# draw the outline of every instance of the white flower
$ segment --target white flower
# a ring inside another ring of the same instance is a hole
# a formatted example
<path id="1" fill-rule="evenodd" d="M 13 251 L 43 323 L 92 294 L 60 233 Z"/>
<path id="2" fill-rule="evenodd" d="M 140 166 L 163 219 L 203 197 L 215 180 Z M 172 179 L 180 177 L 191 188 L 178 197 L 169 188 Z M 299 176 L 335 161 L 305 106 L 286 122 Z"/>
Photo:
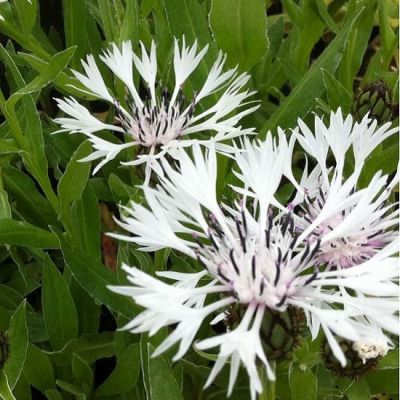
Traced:
<path id="1" fill-rule="evenodd" d="M 161 81 L 157 82 L 157 68 L 156 45 L 152 42 L 150 52 L 141 43 L 141 58 L 132 51 L 131 41 L 124 42 L 120 49 L 115 43 L 100 56 L 101 60 L 123 84 L 126 89 L 126 98 L 119 98 L 111 92 L 105 83 L 93 56 L 88 55 L 86 61 L 82 61 L 84 73 L 72 72 L 84 87 L 77 89 L 110 103 L 115 110 L 117 125 L 106 124 L 90 114 L 89 110 L 72 98 L 56 99 L 59 107 L 68 117 L 55 118 L 55 122 L 61 125 L 59 132 L 67 131 L 71 133 L 79 132 L 88 136 L 95 150 L 87 160 L 104 159 L 94 172 L 124 149 L 131 146 L 140 146 L 148 150 L 135 159 L 124 164 L 129 165 L 148 164 L 147 172 L 157 168 L 157 160 L 179 147 L 185 147 L 192 144 L 194 139 L 187 136 L 197 134 L 196 138 L 206 146 L 213 142 L 220 142 L 250 133 L 253 129 L 243 130 L 237 126 L 240 119 L 255 110 L 258 106 L 245 107 L 250 103 L 246 100 L 254 93 L 243 89 L 249 79 L 249 75 L 245 74 L 237 75 L 236 68 L 222 72 L 226 58 L 220 52 L 198 94 L 194 93 L 191 98 L 186 99 L 183 93 L 183 85 L 202 60 L 207 50 L 207 46 L 198 52 L 196 41 L 192 47 L 186 46 L 184 37 L 181 47 L 175 39 L 173 62 L 175 77 L 175 83 L 172 88 L 161 87 Z M 108 130 L 125 134 L 126 143 L 118 145 L 106 141 L 93 134 L 103 130 Z M 145 85 L 145 94 L 140 93 L 134 82 L 136 71 Z M 202 100 L 215 94 L 218 100 L 209 102 L 209 108 L 199 105 Z M 219 149 L 230 149 L 225 145 L 220 145 Z M 214 133 L 201 134 L 206 131 Z M 171 95 L 167 89 L 172 89 Z"/>
<path id="2" fill-rule="evenodd" d="M 232 205 L 221 205 L 216 194 L 216 155 L 212 145 L 205 156 L 198 145 L 193 145 L 193 158 L 182 150 L 175 156 L 178 164 L 175 169 L 163 160 L 164 173 L 157 188 L 143 187 L 148 207 L 132 203 L 120 225 L 133 234 L 124 238 L 137 244 L 145 251 L 170 247 L 198 260 L 204 270 L 195 277 L 190 274 L 164 275 L 178 281 L 171 286 L 136 269 L 128 269 L 132 287 L 112 287 L 114 291 L 130 296 L 146 309 L 126 326 L 133 332 L 149 331 L 151 335 L 164 326 L 177 324 L 175 329 L 155 353 L 157 354 L 180 342 L 176 360 L 184 355 L 206 317 L 213 315 L 212 324 L 229 314 L 232 303 L 240 309 L 242 318 L 224 334 L 202 340 L 195 345 L 200 349 L 219 348 L 217 359 L 206 385 L 210 385 L 225 363 L 230 362 L 229 394 L 232 390 L 241 362 L 250 377 L 250 389 L 253 400 L 262 389 L 256 366 L 258 360 L 263 364 L 270 379 L 275 379 L 262 344 L 260 330 L 262 318 L 271 310 L 282 313 L 290 306 L 299 307 L 306 315 L 311 333 L 315 336 L 322 328 L 336 357 L 345 365 L 346 359 L 334 336 L 340 336 L 352 341 L 364 340 L 366 333 L 364 320 L 380 329 L 395 333 L 398 327 L 396 318 L 398 287 L 394 282 L 398 274 L 397 260 L 391 256 L 397 251 L 394 244 L 387 245 L 368 260 L 348 269 L 326 270 L 317 259 L 322 240 L 313 240 L 313 229 L 301 233 L 296 230 L 296 216 L 277 200 L 276 191 L 283 176 L 293 179 L 287 160 L 293 148 L 282 134 L 279 140 L 274 140 L 268 135 L 265 142 L 245 142 L 235 155 L 237 162 L 236 176 L 242 183 L 234 188 L 243 198 Z M 337 202 L 332 205 L 333 213 L 339 213 L 369 194 L 368 190 L 351 192 L 346 187 L 338 187 Z M 329 210 L 320 218 L 322 222 L 332 214 Z"/>
<path id="3" fill-rule="evenodd" d="M 368 359 L 375 359 L 375 358 L 384 356 L 388 353 L 389 348 L 385 340 L 380 340 L 373 338 L 368 338 L 360 341 L 354 342 L 352 347 L 358 354 L 362 360 L 364 364 Z"/>
<path id="4" fill-rule="evenodd" d="M 308 162 L 306 165 L 300 185 L 303 189 L 293 201 L 292 206 L 298 206 L 301 210 L 298 214 L 301 218 L 296 221 L 297 228 L 305 232 L 302 237 L 308 236 L 311 232 L 315 240 L 319 239 L 321 244 L 318 254 L 319 263 L 326 263 L 333 267 L 346 268 L 356 265 L 370 258 L 397 237 L 396 228 L 398 224 L 398 210 L 395 204 L 390 204 L 388 200 L 397 179 L 391 180 L 377 172 L 366 188 L 358 190 L 360 176 L 367 158 L 378 145 L 391 135 L 399 131 L 395 128 L 389 129 L 390 122 L 377 129 L 377 122 L 370 120 L 367 115 L 360 123 L 353 123 L 352 117 L 348 116 L 344 120 L 340 110 L 331 114 L 329 126 L 325 126 L 321 119 L 316 117 L 314 134 L 302 121 L 298 121 L 302 133 L 295 133 L 304 150 L 314 158 L 317 165 L 308 176 Z M 354 159 L 354 166 L 346 178 L 344 173 L 345 157 L 351 148 Z M 327 166 L 327 156 L 331 152 L 335 161 L 334 167 Z"/>
<path id="5" fill-rule="evenodd" d="M 359 172 L 367 158 L 377 146 L 383 142 L 386 138 L 399 131 L 397 127 L 390 129 L 391 123 L 387 123 L 377 129 L 377 121 L 370 119 L 367 114 L 360 123 L 354 122 L 352 116 L 348 115 L 344 120 L 340 107 L 335 114 L 333 111 L 330 116 L 329 126 L 325 125 L 321 118 L 315 116 L 315 125 L 313 133 L 301 119 L 297 120 L 302 134 L 294 132 L 299 142 L 306 152 L 315 158 L 322 170 L 322 176 L 328 184 L 328 179 L 327 158 L 330 150 L 335 160 L 335 168 L 337 175 L 343 176 L 343 170 L 345 162 L 349 150 L 351 147 L 355 162 L 354 171 Z"/>

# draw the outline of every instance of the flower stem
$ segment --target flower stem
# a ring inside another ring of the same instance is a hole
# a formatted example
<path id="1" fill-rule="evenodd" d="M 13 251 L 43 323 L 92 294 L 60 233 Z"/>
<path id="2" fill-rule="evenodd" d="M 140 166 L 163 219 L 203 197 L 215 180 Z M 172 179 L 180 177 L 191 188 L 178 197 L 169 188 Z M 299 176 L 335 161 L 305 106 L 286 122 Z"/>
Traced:
<path id="1" fill-rule="evenodd" d="M 259 395 L 258 400 L 274 400 L 276 399 L 275 390 L 275 379 L 274 381 L 268 380 L 265 368 L 262 364 L 259 368 L 259 372 L 263 388 L 263 392 Z M 271 361 L 270 365 L 273 372 L 275 373 L 276 367 L 276 365 L 275 361 Z"/>

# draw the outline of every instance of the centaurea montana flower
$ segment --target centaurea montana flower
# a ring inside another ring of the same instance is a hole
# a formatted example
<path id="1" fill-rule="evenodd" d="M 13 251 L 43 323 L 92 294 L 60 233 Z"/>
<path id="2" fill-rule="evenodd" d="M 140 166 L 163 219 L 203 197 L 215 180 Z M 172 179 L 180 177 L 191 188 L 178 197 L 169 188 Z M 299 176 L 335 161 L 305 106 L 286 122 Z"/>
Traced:
<path id="1" fill-rule="evenodd" d="M 322 264 L 326 264 L 334 268 L 347 268 L 358 264 L 369 259 L 381 249 L 397 237 L 398 211 L 397 203 L 389 203 L 388 199 L 398 180 L 397 176 L 390 182 L 378 172 L 365 190 L 359 192 L 360 196 L 357 201 L 342 208 L 340 212 L 333 212 L 335 203 L 340 200 L 337 192 L 343 192 L 345 199 L 357 189 L 366 159 L 385 139 L 398 132 L 398 128 L 390 128 L 391 124 L 387 123 L 378 128 L 377 121 L 365 116 L 360 123 L 354 122 L 351 114 L 344 118 L 340 109 L 335 113 L 331 113 L 328 127 L 319 117 L 315 118 L 314 133 L 299 119 L 300 132 L 295 133 L 299 142 L 308 155 L 316 161 L 316 167 L 309 174 L 307 166 L 305 167 L 299 190 L 292 206 L 297 205 L 300 210 L 298 214 L 301 218 L 297 220 L 297 228 L 308 233 L 312 232 L 311 240 L 320 240 L 325 237 L 324 244 L 319 248 L 317 260 Z M 346 158 L 355 160 L 353 168 L 346 167 L 347 177 L 344 172 Z M 333 158 L 334 169 L 327 165 L 329 155 Z M 331 214 L 320 221 L 320 214 Z"/>
<path id="2" fill-rule="evenodd" d="M 130 297 L 146 309 L 124 327 L 133 333 L 149 332 L 150 336 L 163 327 L 174 325 L 173 331 L 154 352 L 154 357 L 179 343 L 179 349 L 173 360 L 181 358 L 189 349 L 203 321 L 209 316 L 213 316 L 212 324 L 224 318 L 233 304 L 241 308 L 241 319 L 224 334 L 201 340 L 194 345 L 201 350 L 219 347 L 219 354 L 206 384 L 210 385 L 225 364 L 230 361 L 229 395 L 232 391 L 241 363 L 250 377 L 250 392 L 253 399 L 263 390 L 257 369 L 258 363 L 264 367 L 270 380 L 275 378 L 264 350 L 261 332 L 263 319 L 270 311 L 284 312 L 289 306 L 304 310 L 312 336 L 323 330 L 337 360 L 344 366 L 346 359 L 336 340 L 336 335 L 355 342 L 363 340 L 371 331 L 364 328 L 373 322 L 388 344 L 390 340 L 382 331 L 396 333 L 398 324 L 396 315 L 398 288 L 394 281 L 397 276 L 396 246 L 390 243 L 366 261 L 348 269 L 323 270 L 315 258 L 327 239 L 310 240 L 313 230 L 298 232 L 295 225 L 299 218 L 277 200 L 276 192 L 284 176 L 300 188 L 293 176 L 290 164 L 295 136 L 288 142 L 283 132 L 279 130 L 279 141 L 273 140 L 269 134 L 265 141 L 252 143 L 246 139 L 235 154 L 238 170 L 234 171 L 241 184 L 233 189 L 243 198 L 231 206 L 220 204 L 216 194 L 217 171 L 215 150 L 211 147 L 206 157 L 198 145 L 193 145 L 193 158 L 182 151 L 177 158 L 176 169 L 163 160 L 164 173 L 157 188 L 143 187 L 148 207 L 133 203 L 122 210 L 126 213 L 119 224 L 134 236 L 113 234 L 114 237 L 136 243 L 145 251 L 153 251 L 169 247 L 198 260 L 204 269 L 196 274 L 162 270 L 158 275 L 174 282 L 170 284 L 149 275 L 143 271 L 123 265 L 132 286 L 112 286 L 113 291 Z M 321 213 L 320 222 L 358 202 L 368 188 L 360 191 L 339 190 L 329 212 Z M 341 233 L 334 228 L 332 232 L 340 237 Z"/>
<path id="3" fill-rule="evenodd" d="M 120 99 L 108 89 L 92 54 L 82 63 L 85 73 L 73 72 L 84 88 L 76 88 L 109 103 L 114 109 L 118 124 L 105 123 L 92 115 L 88 109 L 73 98 L 56 99 L 59 107 L 69 117 L 59 117 L 54 120 L 63 128 L 57 132 L 82 133 L 88 137 L 95 151 L 81 161 L 104 159 L 94 168 L 94 173 L 128 147 L 139 146 L 145 150 L 144 154 L 137 155 L 136 159 L 124 163 L 124 165 L 135 165 L 146 163 L 146 177 L 149 178 L 150 170 L 158 167 L 157 160 L 169 153 L 173 153 L 176 148 L 189 146 L 193 141 L 193 134 L 204 146 L 216 141 L 218 149 L 226 150 L 230 147 L 219 142 L 250 133 L 251 129 L 244 130 L 237 126 L 240 119 L 256 109 L 258 105 L 246 107 L 249 103 L 248 99 L 254 92 L 243 89 L 250 77 L 247 73 L 238 74 L 236 68 L 223 71 L 226 57 L 220 52 L 201 88 L 187 100 L 183 93 L 183 86 L 189 77 L 202 61 L 209 45 L 197 52 L 197 40 L 191 47 L 186 45 L 183 37 L 181 48 L 176 39 L 174 44 L 173 67 L 175 77 L 173 87 L 161 86 L 161 82 L 157 81 L 157 67 L 156 44 L 152 42 L 149 54 L 141 42 L 141 59 L 132 50 L 132 45 L 130 41 L 123 42 L 121 48 L 114 44 L 100 56 L 101 60 L 124 85 L 127 93 L 126 99 Z M 104 130 L 126 135 L 126 143 L 118 144 L 106 141 L 94 133 Z M 134 72 L 138 73 L 145 86 L 144 96 L 134 82 Z M 209 100 L 212 94 L 218 98 L 208 103 L 208 107 L 204 107 L 203 98 Z M 197 135 L 206 132 L 202 137 Z"/>

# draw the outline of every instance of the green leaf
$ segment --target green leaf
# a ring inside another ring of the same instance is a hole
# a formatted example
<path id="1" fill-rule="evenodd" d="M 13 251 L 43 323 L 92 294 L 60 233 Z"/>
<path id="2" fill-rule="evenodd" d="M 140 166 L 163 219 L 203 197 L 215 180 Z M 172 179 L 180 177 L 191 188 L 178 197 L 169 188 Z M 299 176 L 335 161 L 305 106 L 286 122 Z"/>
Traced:
<path id="1" fill-rule="evenodd" d="M 93 191 L 89 185 L 84 190 L 80 199 L 74 202 L 71 211 L 70 221 L 73 221 L 72 231 L 74 236 L 72 239 L 74 243 L 95 259 L 99 261 L 101 260 L 101 249 L 100 214 L 98 201 Z"/>
<path id="2" fill-rule="evenodd" d="M 26 321 L 26 304 L 24 300 L 11 317 L 10 325 L 7 334 L 7 338 L 9 345 L 9 356 L 2 370 L 4 373 L 10 388 L 13 389 L 18 380 L 23 368 L 27 354 L 28 344 L 28 333 Z"/>
<path id="3" fill-rule="evenodd" d="M 389 13 L 389 1 L 377 1 L 378 4 L 379 18 L 380 45 L 370 61 L 367 70 L 362 78 L 362 81 L 364 85 L 382 78 L 384 72 L 391 68 L 390 67 L 394 56 L 397 60 L 398 46 L 398 37 L 393 30 L 390 23 L 391 19 Z M 396 10 L 399 5 L 393 2 Z M 397 17 L 398 11 L 395 11 L 396 19 Z"/>
<path id="4" fill-rule="evenodd" d="M 14 93 L 6 102 L 4 106 L 4 112 L 13 133 L 21 149 L 28 151 L 31 155 L 35 155 L 38 165 L 32 165 L 32 161 L 28 163 L 30 168 L 41 167 L 43 174 L 47 174 L 47 161 L 44 155 L 44 146 L 40 120 L 38 116 L 35 104 L 32 96 Z M 26 86 L 25 82 L 10 53 L 0 44 L 0 56 L 12 75 L 17 87 L 21 89 Z M 16 104 L 22 98 L 22 108 L 23 120 L 19 121 L 15 108 Z M 26 122 L 27 128 L 24 133 L 20 122 Z"/>
<path id="5" fill-rule="evenodd" d="M 22 151 L 20 148 L 15 145 L 16 143 L 14 139 L 8 139 L 4 140 L 0 140 L 0 153 L 4 155 L 7 154 L 17 153 L 21 153 Z"/>
<path id="6" fill-rule="evenodd" d="M 109 186 L 114 197 L 116 201 L 122 201 L 127 202 L 133 197 L 140 191 L 138 188 L 132 186 L 125 183 L 115 174 L 110 174 L 108 181 Z"/>
<path id="7" fill-rule="evenodd" d="M 275 129 L 278 125 L 287 128 L 293 126 L 297 118 L 302 118 L 313 106 L 316 97 L 320 96 L 324 88 L 322 69 L 325 69 L 332 74 L 336 69 L 340 61 L 343 52 L 344 46 L 355 22 L 360 14 L 354 18 L 350 19 L 342 28 L 338 34 L 320 56 L 312 65 L 308 71 L 288 96 L 277 109 L 277 110 L 265 124 L 261 129 L 260 133 L 264 137 L 269 130 Z"/>
<path id="8" fill-rule="evenodd" d="M 48 166 L 44 151 L 44 143 L 41 123 L 35 103 L 32 96 L 28 94 L 23 95 L 14 93 L 6 102 L 3 108 L 4 113 L 10 126 L 12 132 L 21 149 L 25 150 L 28 154 L 22 153 L 24 163 L 28 169 L 39 183 L 49 201 L 54 209 L 58 208 L 58 200 L 53 191 L 48 175 Z M 18 88 L 24 87 L 25 83 L 20 72 L 16 66 L 11 56 L 4 47 L 0 44 L 0 56 L 8 68 Z M 15 109 L 16 103 L 21 98 L 22 122 Z"/>
<path id="9" fill-rule="evenodd" d="M 79 284 L 75 279 L 72 279 L 70 283 L 70 291 L 75 303 L 79 305 L 79 311 L 78 315 L 79 321 L 79 330 L 80 334 L 85 333 L 94 333 L 98 332 L 100 317 L 101 309 L 100 305 L 95 303 L 94 299 L 87 294 L 87 293 Z"/>
<path id="10" fill-rule="evenodd" d="M 114 353 L 114 332 L 101 332 L 103 333 L 91 334 L 86 334 L 81 336 L 77 339 L 72 340 L 65 345 L 64 348 L 59 351 L 46 353 L 49 357 L 52 363 L 57 366 L 71 366 L 73 354 L 76 353 L 90 365 L 98 359 L 112 357 Z"/>
<path id="11" fill-rule="evenodd" d="M 119 37 L 120 42 L 127 40 L 131 40 L 134 46 L 138 40 L 138 17 L 137 0 L 127 0 L 126 3 L 124 18 L 121 27 Z"/>
<path id="12" fill-rule="evenodd" d="M 55 389 L 55 378 L 54 374 L 53 367 L 47 355 L 40 349 L 36 346 L 30 343 L 28 349 L 26 361 L 23 371 L 24 375 L 32 386 L 39 390 L 43 393 L 50 389 Z"/>
<path id="13" fill-rule="evenodd" d="M 330 15 L 328 11 L 328 9 L 324 0 L 313 0 L 316 4 L 318 11 L 319 15 L 326 25 L 332 32 L 336 33 L 338 32 L 338 28 L 335 22 Z"/>
<path id="14" fill-rule="evenodd" d="M 214 37 L 219 48 L 221 48 L 228 55 L 228 61 L 231 66 L 238 64 L 242 70 L 246 70 L 253 66 L 262 56 L 266 50 L 267 46 L 266 29 L 266 13 L 264 0 L 230 0 L 228 7 L 225 0 L 213 0 L 211 5 L 210 22 Z"/>
<path id="15" fill-rule="evenodd" d="M 8 329 L 9 324 L 11 317 L 12 312 L 5 307 L 0 304 L 0 330 L 4 332 L 4 331 Z"/>
<path id="16" fill-rule="evenodd" d="M 163 249 L 156 252 L 155 251 L 154 260 L 154 265 L 155 269 L 160 271 L 168 269 L 167 268 L 167 264 L 171 249 L 167 248 L 168 249 Z"/>
<path id="17" fill-rule="evenodd" d="M 369 386 L 372 393 L 398 393 L 399 389 L 399 369 L 391 369 L 389 370 L 377 370 L 366 374 L 365 378 Z"/>
<path id="18" fill-rule="evenodd" d="M 134 302 L 127 297 L 112 292 L 108 289 L 107 285 L 118 285 L 117 277 L 115 273 L 110 270 L 104 265 L 79 249 L 73 246 L 64 239 L 60 233 L 58 236 L 65 262 L 71 270 L 74 277 L 77 281 L 97 303 L 107 305 L 110 309 L 123 315 L 129 319 L 138 312 L 139 308 Z"/>
<path id="19" fill-rule="evenodd" d="M 167 333 L 166 327 L 157 332 L 154 336 L 150 336 L 146 333 L 141 334 L 140 339 L 140 355 L 142 376 L 142 380 L 147 399 L 151 399 L 151 392 L 149 372 L 149 360 L 151 357 L 151 353 L 154 349 L 156 347 L 162 343 L 162 341 L 166 339 Z"/>
<path id="20" fill-rule="evenodd" d="M 147 346 L 149 384 L 150 400 L 183 400 L 180 388 L 173 374 L 171 367 L 165 359 L 161 356 L 153 358 L 149 355 L 154 351 L 154 347 L 148 343 Z"/>
<path id="21" fill-rule="evenodd" d="M 8 195 L 6 191 L 2 190 L 0 190 L 0 220 L 3 219 L 8 219 L 12 218 L 11 209 L 8 198 Z"/>
<path id="22" fill-rule="evenodd" d="M 216 51 L 208 27 L 207 18 L 202 8 L 197 0 L 162 0 L 165 8 L 168 23 L 171 34 L 181 41 L 183 35 L 186 40 L 186 45 L 191 45 L 197 40 L 201 48 L 209 44 L 208 52 L 199 64 L 198 68 L 191 77 L 191 81 L 199 84 L 205 80 L 213 61 L 216 55 Z"/>
<path id="23" fill-rule="evenodd" d="M 14 79 L 16 79 L 20 89 L 7 100 L 5 107 L 9 115 L 13 115 L 16 104 L 22 98 L 22 108 L 24 112 L 27 125 L 25 134 L 31 154 L 35 156 L 40 166 L 47 171 L 47 161 L 44 154 L 43 134 L 42 133 L 41 123 L 32 97 L 28 95 L 41 89 L 49 84 L 65 67 L 69 62 L 75 50 L 73 47 L 56 54 L 52 57 L 44 70 L 26 86 L 24 81 L 9 53 L 1 46 L 0 49 L 1 55 L 8 66 L 13 72 Z"/>
<path id="24" fill-rule="evenodd" d="M 22 127 L 28 145 L 27 150 L 30 154 L 25 158 L 25 162 L 32 173 L 39 182 L 48 182 L 48 165 L 44 150 L 44 141 L 41 121 L 33 98 L 31 95 L 27 94 L 21 97 L 22 108 L 24 117 Z M 17 99 L 17 95 L 13 95 L 6 103 L 6 107 L 9 112 L 13 112 L 10 109 L 10 103 L 15 99 Z"/>
<path id="25" fill-rule="evenodd" d="M 365 379 L 360 379 L 362 380 L 356 380 L 350 387 L 346 392 L 346 397 L 347 395 L 348 400 L 359 400 L 370 399 L 372 393 L 371 392 L 368 384 Z"/>
<path id="26" fill-rule="evenodd" d="M 290 371 L 289 376 L 289 383 L 292 393 L 292 400 L 315 400 L 317 395 L 317 379 L 310 369 L 304 371 L 297 367 L 298 366 L 293 365 Z"/>
<path id="27" fill-rule="evenodd" d="M 72 65 L 74 69 L 80 69 L 80 61 L 84 56 L 87 51 L 87 44 L 88 40 L 87 31 L 87 6 L 85 0 L 76 0 L 72 1 L 63 1 L 64 26 L 66 47 L 77 46 L 77 50 L 73 56 Z"/>
<path id="28" fill-rule="evenodd" d="M 29 222 L 43 228 L 47 228 L 49 224 L 56 225 L 57 223 L 56 214 L 45 197 L 40 194 L 33 180 L 25 174 L 16 168 L 8 166 L 1 169 L 5 188 L 9 194 L 13 198 L 14 204 L 19 213 Z"/>
<path id="29" fill-rule="evenodd" d="M 60 247 L 54 234 L 25 222 L 8 219 L 2 219 L 0 225 L 0 245 L 9 245 L 29 247 L 45 249 L 56 249 Z"/>
<path id="30" fill-rule="evenodd" d="M 329 104 L 332 110 L 335 110 L 339 107 L 341 107 L 344 113 L 350 113 L 353 101 L 353 97 L 351 93 L 342 85 L 340 81 L 335 78 L 331 73 L 324 69 L 322 69 L 324 82 L 327 94 L 329 100 Z"/>
<path id="31" fill-rule="evenodd" d="M 66 73 L 61 71 L 54 79 L 52 83 L 60 92 L 74 95 L 75 97 L 89 99 L 94 99 L 94 96 L 88 95 L 76 88 L 81 86 L 78 80 L 74 77 Z M 26 61 L 36 72 L 42 73 L 47 70 L 49 64 L 48 62 L 38 58 L 34 55 L 20 52 L 19 57 Z M 74 54 L 75 58 L 77 53 L 79 49 L 77 49 Z"/>
<path id="32" fill-rule="evenodd" d="M 74 395 L 76 400 L 86 400 L 86 396 L 78 386 L 68 382 L 58 379 L 56 381 L 57 386 L 58 386 L 63 390 L 68 393 Z"/>
<path id="33" fill-rule="evenodd" d="M 31 387 L 29 383 L 26 379 L 24 375 L 21 375 L 18 381 L 13 390 L 13 393 L 16 399 L 21 400 L 32 400 Z"/>
<path id="34" fill-rule="evenodd" d="M 152 272 L 156 270 L 156 269 L 153 263 L 152 259 L 148 253 L 143 252 L 139 250 L 130 249 L 129 244 L 126 248 L 132 257 L 130 257 L 126 260 L 122 262 L 126 262 L 125 263 L 131 260 L 133 260 L 132 266 L 133 265 L 147 272 L 152 271 Z M 124 272 L 121 273 L 125 274 Z M 161 251 L 164 252 L 164 250 Z"/>
<path id="35" fill-rule="evenodd" d="M 116 34 L 116 30 L 118 26 L 115 13 L 115 7 L 113 1 L 107 0 L 98 0 L 99 10 L 100 15 L 102 23 L 102 27 L 107 41 L 110 42 L 114 41 Z"/>
<path id="36" fill-rule="evenodd" d="M 286 10 L 286 11 L 293 23 L 299 26 L 301 25 L 302 17 L 302 11 L 300 7 L 293 1 L 295 0 L 282 0 L 282 2 Z"/>
<path id="37" fill-rule="evenodd" d="M 64 69 L 69 63 L 76 49 L 76 46 L 67 48 L 67 49 L 52 56 L 47 64 L 45 69 L 35 78 L 27 85 L 16 92 L 13 96 L 13 101 L 16 102 L 17 96 L 21 96 L 25 94 L 30 94 L 40 90 L 44 87 L 50 84 Z"/>
<path id="38" fill-rule="evenodd" d="M 11 80 L 9 77 L 9 82 L 13 82 L 17 88 L 21 88 L 25 86 L 25 82 L 10 53 L 5 49 L 3 45 L 0 45 L 0 56 L 5 65 L 9 70 L 11 74 L 12 78 Z"/>
<path id="39" fill-rule="evenodd" d="M 366 160 L 364 167 L 359 179 L 359 186 L 364 187 L 368 185 L 372 178 L 375 173 L 380 170 L 384 173 L 389 174 L 396 170 L 398 157 L 398 142 L 381 150 L 380 148 L 374 151 L 372 155 Z"/>
<path id="40" fill-rule="evenodd" d="M 12 392 L 11 388 L 8 382 L 7 377 L 2 369 L 1 371 L 0 369 L 0 398 L 3 400 L 17 400 L 14 396 Z"/>
<path id="41" fill-rule="evenodd" d="M 115 368 L 105 382 L 100 385 L 96 390 L 94 394 L 95 399 L 129 392 L 135 386 L 139 376 L 140 366 L 140 347 L 139 342 L 128 346 L 124 351 L 117 359 L 117 363 Z"/>
<path id="42" fill-rule="evenodd" d="M 78 355 L 79 354 L 74 353 L 72 359 L 72 372 L 74 377 L 79 385 L 87 396 L 90 396 L 93 387 L 94 375 L 92 370 L 85 360 Z"/>
<path id="43" fill-rule="evenodd" d="M 190 273 L 196 272 L 196 271 L 192 264 L 187 260 L 185 256 L 174 251 L 172 251 L 170 255 L 172 267 L 172 270 Z"/>
<path id="44" fill-rule="evenodd" d="M 399 349 L 396 349 L 391 351 L 384 357 L 379 361 L 378 368 L 379 370 L 392 369 L 398 369 L 399 367 Z"/>
<path id="45" fill-rule="evenodd" d="M 18 307 L 24 299 L 22 295 L 7 285 L 3 284 L 0 284 L 0 305 L 9 310 L 13 311 L 18 308 Z"/>
<path id="46" fill-rule="evenodd" d="M 302 2 L 300 17 L 288 38 L 290 45 L 289 51 L 285 54 L 281 54 L 280 58 L 287 58 L 293 65 L 300 77 L 304 76 L 309 68 L 311 53 L 315 45 L 322 35 L 324 28 L 324 21 L 320 18 L 318 10 L 313 3 L 313 1 Z"/>
<path id="47" fill-rule="evenodd" d="M 20 25 L 24 34 L 28 35 L 27 34 L 31 33 L 36 21 L 37 5 L 36 0 L 26 1 L 28 0 L 14 0 L 13 3 L 17 12 L 18 17 Z"/>
<path id="48" fill-rule="evenodd" d="M 386 49 L 390 49 L 394 41 L 396 43 L 396 35 L 393 31 L 392 27 L 390 26 L 389 7 L 389 2 L 378 1 L 378 5 L 380 24 L 380 28 L 382 43 L 382 47 Z M 398 4 L 397 6 L 396 8 L 398 8 Z"/>
<path id="49" fill-rule="evenodd" d="M 43 263 L 42 294 L 42 304 L 45 323 L 48 331 L 50 343 L 53 350 L 59 350 L 69 341 L 78 337 L 78 320 L 77 311 L 71 295 L 69 291 L 67 283 L 54 264 L 48 255 Z"/>
<path id="50" fill-rule="evenodd" d="M 55 389 L 50 389 L 52 390 L 47 390 L 45 393 L 47 399 L 50 400 L 63 400 L 63 398 L 59 391 Z"/>
<path id="51" fill-rule="evenodd" d="M 61 207 L 69 207 L 72 201 L 80 199 L 89 177 L 90 173 L 91 164 L 87 162 L 80 162 L 81 159 L 89 155 L 91 151 L 91 146 L 89 141 L 84 141 L 78 148 L 73 155 L 65 171 L 58 184 L 58 191 Z"/>
<path id="52" fill-rule="evenodd" d="M 203 46 L 211 42 L 206 17 L 202 8 L 197 0 L 163 0 L 163 2 L 172 34 L 176 36 L 179 40 L 184 35 L 188 44 L 194 43 L 197 38 L 199 44 Z"/>
<path id="53" fill-rule="evenodd" d="M 354 80 L 365 58 L 366 50 L 368 46 L 374 22 L 374 11 L 376 7 L 376 0 L 367 0 L 361 3 L 366 7 L 354 25 L 353 30 L 346 43 L 346 47 L 340 64 L 338 70 L 339 79 L 342 84 L 347 90 L 352 92 Z"/>

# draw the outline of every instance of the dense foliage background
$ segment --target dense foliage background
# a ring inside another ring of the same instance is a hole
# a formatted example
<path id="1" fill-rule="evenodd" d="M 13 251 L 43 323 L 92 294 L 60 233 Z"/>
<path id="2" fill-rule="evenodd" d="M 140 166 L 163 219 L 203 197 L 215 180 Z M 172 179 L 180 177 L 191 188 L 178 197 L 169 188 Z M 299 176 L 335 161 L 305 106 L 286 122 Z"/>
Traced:
<path id="1" fill-rule="evenodd" d="M 96 176 L 91 176 L 91 164 L 76 162 L 91 152 L 90 144 L 81 135 L 51 134 L 58 129 L 52 120 L 58 114 L 53 97 L 72 94 L 90 107 L 94 113 L 109 121 L 114 120 L 106 105 L 83 95 L 71 85 L 78 85 L 69 68 L 81 70 L 80 60 L 88 53 L 98 54 L 109 43 L 131 39 L 136 49 L 140 39 L 148 47 L 153 39 L 158 43 L 159 66 L 164 82 L 168 83 L 173 36 L 210 46 L 206 58 L 185 89 L 190 94 L 206 76 L 219 48 L 228 54 L 228 65 L 252 72 L 249 88 L 258 91 L 254 98 L 262 103 L 259 110 L 242 122 L 245 127 L 257 127 L 261 137 L 270 129 L 292 127 L 299 116 L 311 121 L 313 111 L 323 115 L 339 106 L 361 118 L 369 108 L 382 123 L 391 120 L 398 125 L 398 0 L 282 0 L 11 0 L 0 4 L 0 71 L 0 110 L 0 376 L 0 397 L 6 400 L 50 399 L 136 399 L 140 400 L 225 399 L 227 371 L 223 372 L 210 389 L 203 391 L 202 387 L 210 369 L 210 360 L 192 350 L 182 361 L 172 364 L 168 355 L 153 359 L 148 356 L 165 331 L 151 339 L 114 331 L 137 312 L 137 307 L 126 298 L 109 292 L 106 285 L 125 281 L 117 266 L 124 262 L 151 271 L 174 267 L 189 271 L 197 267 L 189 260 L 167 250 L 149 254 L 136 251 L 134 246 L 116 242 L 103 234 L 117 229 L 111 216 L 118 215 L 117 204 L 126 204 L 131 197 L 140 202 L 140 171 L 119 166 L 119 159 L 109 163 Z M 398 352 L 392 351 L 380 361 L 376 370 L 356 379 L 335 376 L 324 367 L 319 340 L 312 342 L 305 341 L 291 357 L 278 365 L 277 396 L 282 400 L 346 399 L 364 400 L 375 394 L 385 392 L 388 398 L 398 398 Z M 390 174 L 396 168 L 398 151 L 397 137 L 385 142 L 369 159 L 365 183 L 378 168 Z M 227 161 L 220 160 L 219 189 L 232 179 Z M 243 373 L 232 399 L 248 398 L 247 378 Z M 104 67 L 105 83 L 123 95 L 123 88 Z M 280 196 L 290 198 L 290 187 L 283 187 Z M 300 170 L 304 155 L 297 151 L 296 158 Z M 112 135 L 104 131 L 104 137 L 113 140 Z"/>

